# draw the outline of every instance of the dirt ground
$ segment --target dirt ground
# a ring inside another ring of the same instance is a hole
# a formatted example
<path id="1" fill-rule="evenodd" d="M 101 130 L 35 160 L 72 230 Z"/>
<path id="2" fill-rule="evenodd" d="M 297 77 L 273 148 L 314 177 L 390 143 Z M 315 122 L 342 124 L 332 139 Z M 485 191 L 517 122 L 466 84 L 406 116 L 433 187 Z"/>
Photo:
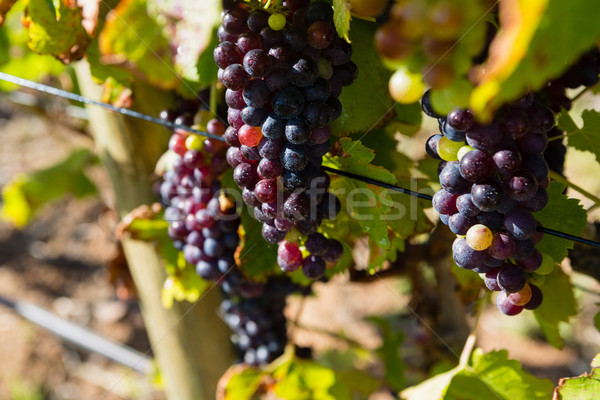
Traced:
<path id="1" fill-rule="evenodd" d="M 21 231 L 0 222 L 0 296 L 7 299 L 27 301 L 46 308 L 64 318 L 90 328 L 109 338 L 152 356 L 139 308 L 135 301 L 118 299 L 105 265 L 118 254 L 113 234 L 117 220 L 110 208 L 111 198 L 106 195 L 101 199 L 61 200 L 44 209 L 34 223 Z M 0 306 L 0 400 L 139 399 L 161 399 L 165 397 L 151 382 L 151 378 L 138 375 L 122 381 L 125 368 L 96 355 L 79 350 L 21 318 L 8 308 Z M 347 340 L 334 339 L 330 333 L 336 332 L 373 350 L 382 343 L 380 335 L 364 318 L 372 314 L 389 315 L 406 309 L 409 299 L 401 289 L 400 280 L 381 281 L 370 284 L 348 283 L 346 277 L 339 277 L 326 285 L 316 284 L 317 297 L 305 300 L 295 337 L 300 344 L 313 346 L 318 353 L 333 345 L 341 349 L 347 348 Z M 485 349 L 508 348 L 511 357 L 521 360 L 530 372 L 557 381 L 558 377 L 580 374 L 595 354 L 600 337 L 592 323 L 597 295 L 581 293 L 582 317 L 571 326 L 570 340 L 562 351 L 556 350 L 541 340 L 530 317 L 514 318 L 509 325 L 492 306 L 485 312 L 479 325 L 479 345 Z M 91 141 L 84 134 L 51 122 L 43 115 L 15 107 L 0 95 L 0 188 L 17 174 L 46 166 L 63 158 L 74 148 L 91 146 Z M 412 320 L 405 324 L 407 335 L 404 351 L 410 356 L 411 348 L 426 333 Z M 107 187 L 106 176 L 97 167 L 91 174 L 100 187 Z M 600 293 L 598 283 L 581 278 L 582 286 Z M 296 300 L 289 306 L 288 315 L 297 316 L 300 305 Z"/>

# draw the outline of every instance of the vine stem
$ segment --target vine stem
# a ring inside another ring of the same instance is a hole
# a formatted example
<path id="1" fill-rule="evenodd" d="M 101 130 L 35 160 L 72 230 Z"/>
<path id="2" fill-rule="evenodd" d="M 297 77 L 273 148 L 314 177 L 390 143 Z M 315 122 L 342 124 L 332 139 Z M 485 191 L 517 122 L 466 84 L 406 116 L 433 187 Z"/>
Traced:
<path id="1" fill-rule="evenodd" d="M 587 211 L 589 211 L 599 206 L 600 206 L 600 198 L 594 195 L 577 185 L 571 182 L 567 179 L 559 174 L 553 171 L 549 171 L 549 177 L 559 182 L 564 183 L 568 187 L 578 192 L 583 195 L 589 199 L 594 201 L 594 205 Z"/>

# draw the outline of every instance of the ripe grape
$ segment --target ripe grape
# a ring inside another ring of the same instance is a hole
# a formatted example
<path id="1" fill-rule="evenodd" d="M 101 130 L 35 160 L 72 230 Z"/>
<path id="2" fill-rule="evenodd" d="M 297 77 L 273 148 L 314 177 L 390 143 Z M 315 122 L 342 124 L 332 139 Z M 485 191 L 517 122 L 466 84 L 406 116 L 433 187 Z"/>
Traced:
<path id="1" fill-rule="evenodd" d="M 476 224 L 471 227 L 466 234 L 466 243 L 474 250 L 480 251 L 488 249 L 491 245 L 493 240 L 493 235 L 491 230 L 487 226 L 480 224 Z"/>

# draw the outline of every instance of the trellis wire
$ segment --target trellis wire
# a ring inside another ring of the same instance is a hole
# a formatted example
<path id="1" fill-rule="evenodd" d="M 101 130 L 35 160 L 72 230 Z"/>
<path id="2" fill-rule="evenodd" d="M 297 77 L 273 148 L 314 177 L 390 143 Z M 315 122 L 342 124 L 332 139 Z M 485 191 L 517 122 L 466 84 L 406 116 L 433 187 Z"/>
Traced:
<path id="1" fill-rule="evenodd" d="M 117 107 L 107 103 L 95 100 L 73 93 L 1 72 L 0 73 L 0 80 L 8 82 L 24 87 L 55 96 L 66 98 L 80 103 L 94 105 L 125 115 L 161 125 L 173 129 L 178 129 L 223 142 L 225 141 L 222 137 L 194 129 L 184 125 L 176 124 L 122 107 Z M 395 191 L 425 200 L 432 201 L 432 196 L 374 179 L 349 172 L 326 166 L 322 168 L 331 173 Z M 600 242 L 594 241 L 545 227 L 538 226 L 537 231 L 554 236 L 570 240 L 600 248 Z"/>

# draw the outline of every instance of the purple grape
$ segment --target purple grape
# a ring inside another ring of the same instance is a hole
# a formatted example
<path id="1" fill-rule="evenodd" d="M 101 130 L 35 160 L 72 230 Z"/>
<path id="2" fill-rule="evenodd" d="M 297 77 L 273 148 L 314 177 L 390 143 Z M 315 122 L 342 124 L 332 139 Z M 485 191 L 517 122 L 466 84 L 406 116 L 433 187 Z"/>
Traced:
<path id="1" fill-rule="evenodd" d="M 537 222 L 530 212 L 521 209 L 517 209 L 505 215 L 503 225 L 507 232 L 508 232 L 517 240 L 524 240 L 532 238 L 536 231 Z"/>
<path id="2" fill-rule="evenodd" d="M 314 233 L 309 235 L 305 243 L 305 246 L 311 255 L 321 256 L 328 251 L 329 242 L 327 238 L 323 235 L 319 233 Z"/>
<path id="3" fill-rule="evenodd" d="M 215 62 L 219 68 L 226 69 L 229 65 L 234 64 L 240 64 L 243 58 L 243 55 L 239 48 L 233 43 L 226 41 L 221 43 L 215 48 L 213 53 Z"/>
<path id="4" fill-rule="evenodd" d="M 515 241 L 512 237 L 504 233 L 499 232 L 499 233 L 494 234 L 493 240 L 491 245 L 488 249 L 489 254 L 494 258 L 501 260 L 505 260 L 514 256 L 516 250 L 516 246 Z"/>
<path id="5" fill-rule="evenodd" d="M 493 161 L 497 169 L 501 172 L 509 172 L 514 171 L 520 167 L 521 161 L 521 156 L 519 152 L 515 149 L 503 149 L 496 152 L 493 156 Z"/>
<path id="6" fill-rule="evenodd" d="M 241 64 L 230 64 L 227 68 L 223 70 L 222 76 L 220 80 L 223 85 L 229 89 L 237 91 L 238 90 L 242 90 L 249 82 L 250 78 L 244 68 Z"/>
<path id="7" fill-rule="evenodd" d="M 520 202 L 529 200 L 537 193 L 538 187 L 538 181 L 533 174 L 523 168 L 506 176 L 503 183 L 509 196 Z"/>
<path id="8" fill-rule="evenodd" d="M 542 254 L 536 248 L 531 255 L 523 260 L 520 260 L 516 263 L 527 272 L 531 272 L 535 271 L 540 268 L 543 260 Z"/>
<path id="9" fill-rule="evenodd" d="M 473 217 L 480 213 L 479 208 L 472 202 L 472 198 L 470 193 L 469 193 L 458 196 L 456 199 L 456 206 L 459 213 L 466 217 Z"/>
<path id="10" fill-rule="evenodd" d="M 283 231 L 278 230 L 276 227 L 269 225 L 265 223 L 262 228 L 262 236 L 267 242 L 272 244 L 276 244 L 284 240 L 287 233 Z"/>
<path id="11" fill-rule="evenodd" d="M 529 284 L 530 287 L 532 292 L 532 296 L 530 300 L 524 307 L 525 309 L 532 310 L 536 309 L 542 304 L 543 300 L 543 295 L 540 289 L 536 286 L 532 284 Z"/>
<path id="12" fill-rule="evenodd" d="M 501 122 L 500 122 L 503 129 L 507 134 L 513 138 L 517 138 L 523 136 L 528 132 L 529 128 L 529 118 L 526 112 L 517 108 L 512 108 L 507 110 L 502 117 Z"/>
<path id="13" fill-rule="evenodd" d="M 435 193 L 432 200 L 433 206 L 436 211 L 440 214 L 451 215 L 458 211 L 456 203 L 458 196 L 449 192 L 444 189 L 442 189 Z"/>
<path id="14" fill-rule="evenodd" d="M 505 292 L 499 292 L 497 299 L 497 306 L 500 311 L 504 314 L 509 316 L 513 316 L 518 314 L 525 308 L 522 306 L 517 306 L 510 302 Z"/>
<path id="15" fill-rule="evenodd" d="M 480 183 L 473 185 L 471 189 L 472 202 L 482 211 L 495 211 L 501 202 L 504 194 L 504 190 L 501 184 L 495 180 L 491 179 L 488 179 Z"/>
<path id="16" fill-rule="evenodd" d="M 437 134 L 428 138 L 428 139 L 425 146 L 426 151 L 429 156 L 434 159 L 441 160 L 441 158 L 438 154 L 437 151 L 437 147 L 440 140 L 443 136 L 439 134 Z"/>
<path id="17" fill-rule="evenodd" d="M 490 290 L 493 291 L 500 291 L 502 290 L 498 284 L 497 277 L 500 270 L 500 268 L 493 268 L 487 272 L 484 279 L 485 286 Z"/>
<path id="18" fill-rule="evenodd" d="M 475 149 L 465 154 L 460 161 L 459 166 L 459 170 L 462 177 L 468 181 L 473 182 L 479 182 L 491 176 L 494 169 L 494 163 L 491 157 L 485 152 Z"/>
<path id="19" fill-rule="evenodd" d="M 337 263 L 343 254 L 343 246 L 338 240 L 332 239 L 328 240 L 327 250 L 322 256 L 325 261 L 332 263 Z"/>
<path id="20" fill-rule="evenodd" d="M 465 109 L 455 109 L 448 114 L 446 120 L 449 126 L 460 132 L 465 132 L 469 130 L 472 126 L 474 122 L 473 116 L 469 110 Z"/>
<path id="21" fill-rule="evenodd" d="M 449 217 L 448 226 L 451 231 L 457 235 L 465 235 L 470 227 L 474 225 L 479 221 L 474 217 L 466 217 L 459 213 L 455 213 Z"/>
<path id="22" fill-rule="evenodd" d="M 464 238 L 457 238 L 453 243 L 452 249 L 453 253 L 453 258 L 456 264 L 460 267 L 464 269 L 473 269 L 481 266 L 485 257 L 485 251 L 477 251 L 468 246 Z"/>
<path id="23" fill-rule="evenodd" d="M 324 274 L 326 269 L 326 264 L 322 257 L 313 255 L 311 255 L 303 260 L 302 266 L 302 270 L 305 276 L 311 279 L 317 279 L 321 278 Z"/>
<path id="24" fill-rule="evenodd" d="M 272 65 L 272 61 L 268 53 L 261 49 L 253 49 L 246 53 L 243 59 L 243 66 L 245 70 L 248 74 L 254 78 L 263 78 L 267 76 L 269 72 Z"/>
<path id="25" fill-rule="evenodd" d="M 448 162 L 445 166 L 439 176 L 441 186 L 447 191 L 454 194 L 462 194 L 468 191 L 472 184 L 462 177 L 460 171 L 458 162 Z"/>
<path id="26" fill-rule="evenodd" d="M 524 271 L 515 265 L 509 263 L 505 263 L 500 269 L 497 278 L 498 284 L 502 290 L 508 293 L 513 293 L 518 292 L 523 289 L 526 283 L 527 283 L 527 279 Z"/>

